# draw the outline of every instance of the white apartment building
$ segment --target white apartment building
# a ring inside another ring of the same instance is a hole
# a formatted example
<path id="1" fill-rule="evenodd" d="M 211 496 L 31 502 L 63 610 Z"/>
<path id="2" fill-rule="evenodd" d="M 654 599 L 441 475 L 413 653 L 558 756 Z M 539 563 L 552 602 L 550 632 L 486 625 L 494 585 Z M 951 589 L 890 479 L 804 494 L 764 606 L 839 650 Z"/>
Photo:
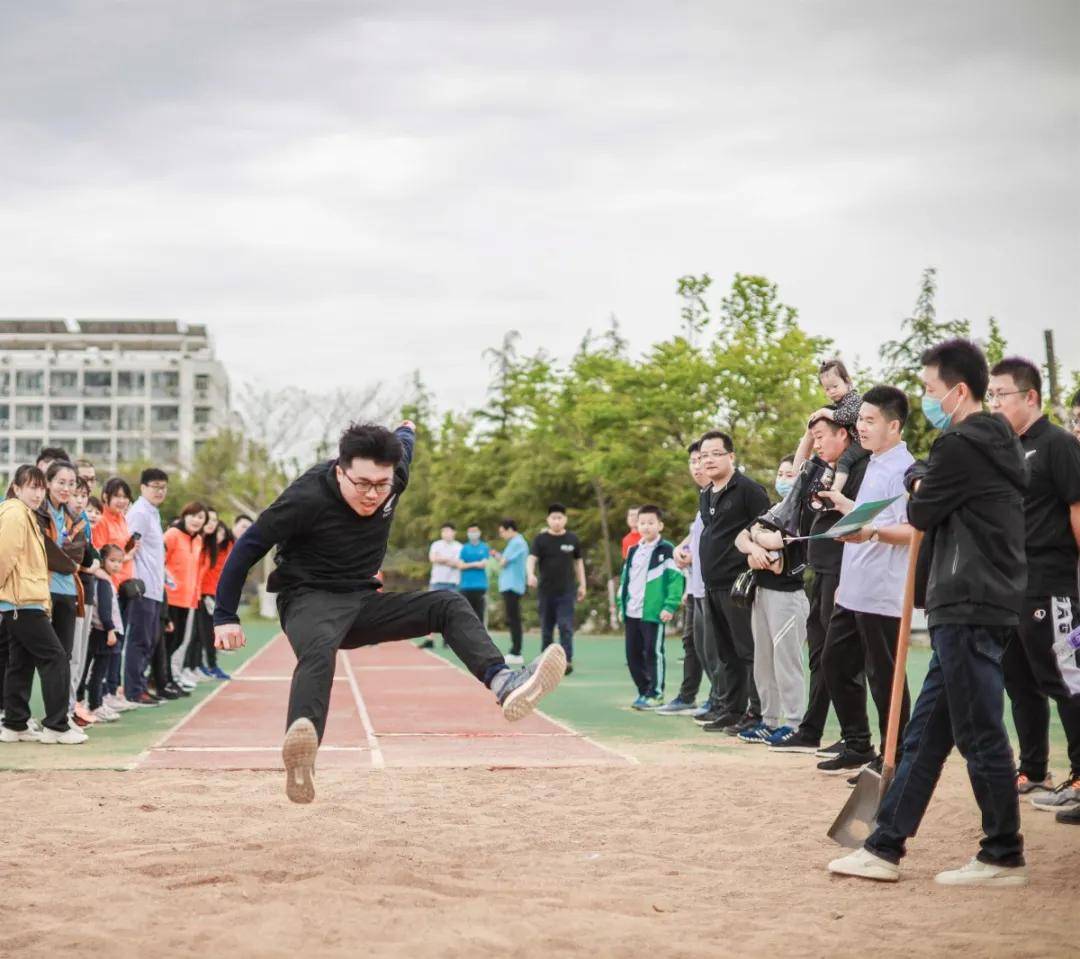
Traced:
<path id="1" fill-rule="evenodd" d="M 206 326 L 181 324 L 174 320 L 0 319 L 0 469 L 5 483 L 19 464 L 33 462 L 42 446 L 62 446 L 72 457 L 90 459 L 98 468 L 98 477 L 119 465 L 148 461 L 166 468 L 190 469 L 199 446 L 229 422 L 229 391 L 226 370 L 215 358 Z"/>

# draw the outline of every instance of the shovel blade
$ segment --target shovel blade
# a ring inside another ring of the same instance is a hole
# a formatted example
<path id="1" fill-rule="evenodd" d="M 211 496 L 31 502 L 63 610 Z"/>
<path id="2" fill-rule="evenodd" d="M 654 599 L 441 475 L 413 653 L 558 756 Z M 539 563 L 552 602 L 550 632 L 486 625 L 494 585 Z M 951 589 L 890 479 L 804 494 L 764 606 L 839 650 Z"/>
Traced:
<path id="1" fill-rule="evenodd" d="M 874 828 L 880 801 L 882 780 L 881 775 L 871 768 L 865 768 L 860 771 L 855 786 L 838 816 L 826 834 L 839 844 L 849 848 L 861 847 Z"/>

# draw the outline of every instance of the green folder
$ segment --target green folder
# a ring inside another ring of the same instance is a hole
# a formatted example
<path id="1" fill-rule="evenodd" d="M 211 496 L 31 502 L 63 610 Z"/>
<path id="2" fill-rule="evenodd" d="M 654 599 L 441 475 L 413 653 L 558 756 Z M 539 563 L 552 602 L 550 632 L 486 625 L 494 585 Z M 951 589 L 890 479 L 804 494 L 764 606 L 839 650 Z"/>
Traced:
<path id="1" fill-rule="evenodd" d="M 900 498 L 903 494 L 888 499 L 868 502 L 858 505 L 848 514 L 835 523 L 828 531 L 804 537 L 796 537 L 786 540 L 790 542 L 813 539 L 835 539 L 855 533 L 867 525 L 886 508 Z"/>

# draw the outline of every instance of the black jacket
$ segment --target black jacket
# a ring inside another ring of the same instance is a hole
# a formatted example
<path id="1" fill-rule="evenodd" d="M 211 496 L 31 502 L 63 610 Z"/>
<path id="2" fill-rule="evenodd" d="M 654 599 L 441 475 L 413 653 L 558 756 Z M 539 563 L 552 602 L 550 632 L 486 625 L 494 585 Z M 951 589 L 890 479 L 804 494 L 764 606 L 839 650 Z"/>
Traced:
<path id="1" fill-rule="evenodd" d="M 980 411 L 944 431 L 932 446 L 928 462 L 916 464 L 909 470 L 909 488 L 922 479 L 907 505 L 910 524 L 926 533 L 920 565 L 929 572 L 925 588 L 925 606 L 930 626 L 950 623 L 1003 626 L 1018 624 L 1026 583 L 1025 537 L 1023 494 L 1028 482 L 1028 469 L 1020 442 L 1004 418 Z"/>
<path id="2" fill-rule="evenodd" d="M 746 556 L 735 547 L 734 542 L 740 532 L 748 527 L 769 508 L 768 495 L 762 486 L 736 470 L 721 491 L 713 492 L 711 485 L 700 493 L 699 506 L 703 527 L 699 548 L 703 582 L 708 589 L 730 589 L 738 575 L 747 568 Z"/>

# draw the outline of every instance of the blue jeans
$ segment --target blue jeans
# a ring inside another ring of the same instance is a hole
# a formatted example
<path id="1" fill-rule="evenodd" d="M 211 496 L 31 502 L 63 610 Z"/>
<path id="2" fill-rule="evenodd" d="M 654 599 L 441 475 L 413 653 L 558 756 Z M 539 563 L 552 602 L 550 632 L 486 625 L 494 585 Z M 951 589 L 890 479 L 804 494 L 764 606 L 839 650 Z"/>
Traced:
<path id="1" fill-rule="evenodd" d="M 541 634 L 541 649 L 546 649 L 553 641 L 555 627 L 558 626 L 560 644 L 566 652 L 567 662 L 573 662 L 573 638 L 574 624 L 573 620 L 576 597 L 576 590 L 563 593 L 551 594 L 540 593 L 538 597 L 539 614 Z"/>
<path id="2" fill-rule="evenodd" d="M 125 697 L 129 700 L 135 700 L 148 689 L 145 674 L 156 644 L 159 625 L 160 602 L 146 597 L 140 597 L 130 601 L 128 608 L 128 620 L 125 624 L 127 651 L 124 666 L 124 679 Z"/>
<path id="3" fill-rule="evenodd" d="M 879 808 L 876 828 L 865 844 L 867 849 L 890 862 L 898 862 L 905 853 L 906 838 L 916 834 L 946 760 L 954 745 L 965 759 L 972 788 L 982 815 L 983 835 L 978 860 L 1002 866 L 1024 865 L 1018 796 L 1016 791 L 1014 758 L 1003 722 L 1004 686 L 1001 658 L 1011 631 L 1007 628 L 948 624 L 930 628 L 933 653 L 926 678 L 905 732 L 902 757 L 893 782 Z"/>

